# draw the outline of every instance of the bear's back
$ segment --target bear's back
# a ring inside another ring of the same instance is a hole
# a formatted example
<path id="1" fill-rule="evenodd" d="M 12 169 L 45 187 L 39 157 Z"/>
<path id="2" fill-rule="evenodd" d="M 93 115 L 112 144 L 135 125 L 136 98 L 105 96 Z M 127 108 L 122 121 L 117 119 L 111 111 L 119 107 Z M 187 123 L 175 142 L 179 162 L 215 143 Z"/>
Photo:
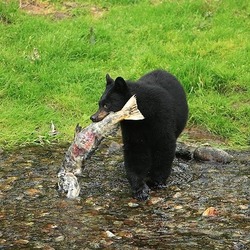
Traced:
<path id="1" fill-rule="evenodd" d="M 141 89 L 149 89 L 155 90 L 160 93 L 161 97 L 167 102 L 173 102 L 171 106 L 174 108 L 174 114 L 176 122 L 176 138 L 181 133 L 185 126 L 188 118 L 188 108 L 185 91 L 180 83 L 175 76 L 163 70 L 155 70 L 141 77 L 137 82 L 138 86 L 141 86 Z M 146 91 L 149 93 L 151 91 Z"/>
<path id="2" fill-rule="evenodd" d="M 139 79 L 137 83 L 145 85 L 144 84 L 148 85 L 152 87 L 157 86 L 164 89 L 164 90 L 168 91 L 168 92 L 171 96 L 175 96 L 176 93 L 180 92 L 184 92 L 182 87 L 178 80 L 171 74 L 166 71 L 162 70 L 155 70 L 143 76 Z"/>

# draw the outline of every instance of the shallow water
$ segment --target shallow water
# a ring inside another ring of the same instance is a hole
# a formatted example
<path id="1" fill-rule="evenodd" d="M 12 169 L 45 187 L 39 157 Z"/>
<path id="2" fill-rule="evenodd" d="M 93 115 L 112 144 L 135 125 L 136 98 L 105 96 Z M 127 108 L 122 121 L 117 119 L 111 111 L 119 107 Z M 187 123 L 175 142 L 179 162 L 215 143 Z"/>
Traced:
<path id="1" fill-rule="evenodd" d="M 14 152 L 4 152 L 0 154 L 0 249 L 145 249 L 173 249 L 177 250 L 198 249 L 232 249 L 237 250 L 250 249 L 250 221 L 249 198 L 250 152 L 231 152 L 235 158 L 230 164 L 206 163 L 202 162 L 175 160 L 174 169 L 167 188 L 156 192 L 151 192 L 151 199 L 146 202 L 138 202 L 132 199 L 123 168 L 121 150 L 112 149 L 112 154 L 109 153 L 109 141 L 105 141 L 97 152 L 87 161 L 83 176 L 80 180 L 81 189 L 80 198 L 75 200 L 70 200 L 60 196 L 56 190 L 57 177 L 56 173 L 64 157 L 64 153 L 69 145 L 64 146 L 36 147 L 24 148 Z M 209 207 L 215 207 L 216 211 L 212 216 L 205 217 L 201 214 Z"/>

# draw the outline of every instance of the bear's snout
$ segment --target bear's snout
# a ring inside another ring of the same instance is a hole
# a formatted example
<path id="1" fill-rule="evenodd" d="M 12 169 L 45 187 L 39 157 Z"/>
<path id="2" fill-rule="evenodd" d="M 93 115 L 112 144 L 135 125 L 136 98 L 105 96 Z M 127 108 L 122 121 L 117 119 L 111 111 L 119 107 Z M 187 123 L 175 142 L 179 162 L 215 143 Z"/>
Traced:
<path id="1" fill-rule="evenodd" d="M 99 109 L 96 113 L 91 116 L 90 119 L 94 122 L 98 122 L 104 119 L 109 113 L 108 111 L 107 113 L 107 111 L 103 109 Z"/>
<path id="2" fill-rule="evenodd" d="M 96 115 L 96 114 L 93 115 L 89 118 L 93 121 L 91 122 L 98 122 L 99 121 L 97 116 Z"/>

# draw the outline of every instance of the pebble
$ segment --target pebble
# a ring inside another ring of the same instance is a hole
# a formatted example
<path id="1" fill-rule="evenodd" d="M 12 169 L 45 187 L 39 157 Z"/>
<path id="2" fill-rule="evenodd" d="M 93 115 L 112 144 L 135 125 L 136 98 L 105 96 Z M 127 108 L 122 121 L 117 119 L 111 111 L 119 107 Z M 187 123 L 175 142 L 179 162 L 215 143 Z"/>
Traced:
<path id="1" fill-rule="evenodd" d="M 55 224 L 49 224 L 51 223 L 48 224 L 44 227 L 41 229 L 41 231 L 47 233 L 53 230 L 54 229 L 58 228 L 59 227 Z"/>
<path id="2" fill-rule="evenodd" d="M 175 208 L 173 209 L 179 210 L 183 208 L 183 206 L 181 205 L 177 205 L 173 207 Z"/>
<path id="3" fill-rule="evenodd" d="M 21 194 L 17 196 L 16 199 L 17 200 L 22 200 L 23 199 L 25 195 L 23 194 Z"/>
<path id="4" fill-rule="evenodd" d="M 100 243 L 96 242 L 90 242 L 90 244 L 89 244 L 91 248 L 95 249 L 99 249 L 100 247 Z"/>
<path id="5" fill-rule="evenodd" d="M 24 244 L 24 245 L 29 243 L 29 241 L 24 239 L 18 239 L 20 240 L 16 240 L 15 243 L 16 244 Z"/>
<path id="6" fill-rule="evenodd" d="M 133 234 L 130 232 L 126 231 L 122 231 L 118 233 L 119 236 L 125 238 L 133 238 Z"/>
<path id="7" fill-rule="evenodd" d="M 128 205 L 129 207 L 134 208 L 139 207 L 139 204 L 137 203 L 129 202 Z"/>
<path id="8" fill-rule="evenodd" d="M 99 211 L 105 208 L 101 206 L 95 206 L 93 209 L 97 211 Z"/>
<path id="9" fill-rule="evenodd" d="M 114 221 L 113 224 L 118 227 L 122 226 L 123 222 L 121 221 Z"/>
<path id="10" fill-rule="evenodd" d="M 101 243 L 103 249 L 103 247 L 106 248 L 113 244 L 114 242 L 110 240 L 104 240 L 104 239 L 100 241 L 100 245 Z"/>
<path id="11" fill-rule="evenodd" d="M 32 226 L 36 223 L 32 221 L 30 222 L 26 222 L 25 225 L 28 226 Z"/>
<path id="12" fill-rule="evenodd" d="M 64 240 L 66 238 L 62 235 L 59 236 L 55 238 L 55 242 L 60 242 Z"/>
<path id="13" fill-rule="evenodd" d="M 114 234 L 110 231 L 107 230 L 106 232 L 105 230 L 106 236 L 110 238 L 115 237 L 115 234 Z"/>
<path id="14" fill-rule="evenodd" d="M 95 205 L 95 201 L 93 197 L 88 197 L 87 199 L 86 197 L 85 203 L 89 205 Z"/>
<path id="15" fill-rule="evenodd" d="M 2 244 L 6 243 L 7 240 L 5 239 L 0 239 L 0 244 Z"/>
<path id="16" fill-rule="evenodd" d="M 153 197 L 149 200 L 148 200 L 147 204 L 149 205 L 153 205 L 158 203 L 164 200 L 163 198 L 159 197 Z"/>
<path id="17" fill-rule="evenodd" d="M 35 196 L 41 194 L 41 191 L 40 190 L 33 188 L 31 188 L 27 190 L 26 189 L 25 194 L 26 194 L 30 196 Z"/>
<path id="18" fill-rule="evenodd" d="M 122 145 L 114 141 L 112 141 L 108 149 L 108 153 L 107 151 L 108 154 L 113 154 L 121 150 L 122 146 Z"/>
<path id="19" fill-rule="evenodd" d="M 247 249 L 243 243 L 239 242 L 233 242 L 234 246 L 233 244 L 233 250 L 242 250 Z"/>
<path id="20" fill-rule="evenodd" d="M 50 250 L 54 250 L 56 249 L 52 247 L 45 243 L 41 242 L 37 242 L 39 241 L 35 242 L 34 243 L 34 247 L 32 248 L 37 249 Z"/>
<path id="21" fill-rule="evenodd" d="M 180 198 L 182 196 L 181 192 L 176 192 L 173 197 L 175 199 Z"/>
<path id="22" fill-rule="evenodd" d="M 194 150 L 195 150 L 195 147 L 188 145 L 185 144 L 180 142 L 177 142 L 176 149 L 176 154 L 177 158 L 181 158 L 189 160 L 192 159 Z"/>
<path id="23" fill-rule="evenodd" d="M 212 217 L 217 215 L 218 213 L 215 207 L 210 207 L 206 209 L 202 214 L 202 216 L 207 217 Z"/>
<path id="24" fill-rule="evenodd" d="M 239 208 L 242 210 L 246 210 L 250 207 L 247 205 L 239 205 Z"/>
<path id="25" fill-rule="evenodd" d="M 4 191 L 8 191 L 12 189 L 13 187 L 14 182 L 18 179 L 17 177 L 13 176 L 9 177 L 6 177 L 8 178 L 1 180 L 0 185 L 0 190 Z"/>

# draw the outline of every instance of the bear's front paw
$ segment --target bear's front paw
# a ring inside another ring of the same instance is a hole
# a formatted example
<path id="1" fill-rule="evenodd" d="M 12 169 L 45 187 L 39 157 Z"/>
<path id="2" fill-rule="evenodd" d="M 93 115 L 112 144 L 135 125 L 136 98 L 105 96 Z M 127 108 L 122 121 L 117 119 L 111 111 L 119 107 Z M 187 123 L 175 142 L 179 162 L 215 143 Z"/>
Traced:
<path id="1" fill-rule="evenodd" d="M 143 189 L 138 190 L 133 192 L 133 198 L 134 198 L 140 201 L 144 201 L 148 199 L 149 197 L 149 190 L 150 190 L 146 184 L 143 188 Z"/>

